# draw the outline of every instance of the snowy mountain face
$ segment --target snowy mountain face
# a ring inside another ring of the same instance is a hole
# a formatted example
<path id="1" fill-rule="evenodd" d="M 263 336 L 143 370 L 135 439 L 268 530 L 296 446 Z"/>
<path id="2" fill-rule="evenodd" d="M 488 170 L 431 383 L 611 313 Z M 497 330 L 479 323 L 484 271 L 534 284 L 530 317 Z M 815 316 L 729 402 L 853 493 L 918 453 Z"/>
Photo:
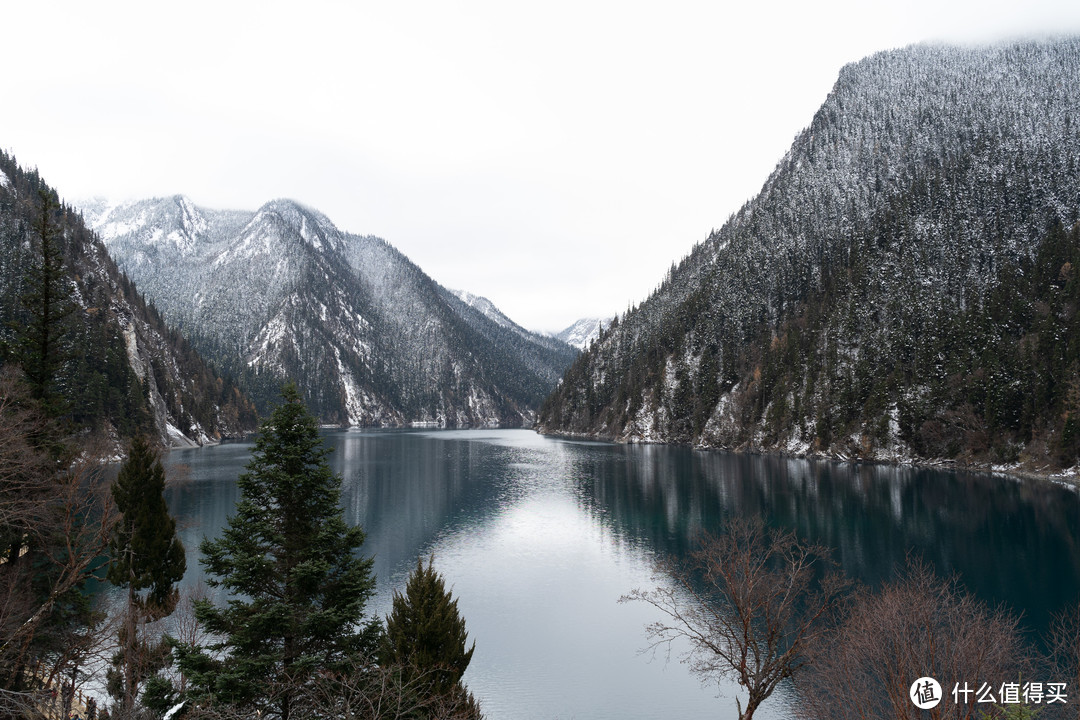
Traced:
<path id="1" fill-rule="evenodd" d="M 582 318 L 563 330 L 555 334 L 555 338 L 579 349 L 584 350 L 592 342 L 598 338 L 603 330 L 610 325 L 612 319 L 590 318 Z"/>
<path id="2" fill-rule="evenodd" d="M 556 365 L 564 363 L 568 366 L 570 361 L 577 355 L 568 346 L 566 341 L 526 330 L 514 322 L 504 314 L 488 299 L 465 291 L 440 289 L 441 293 L 450 306 L 475 330 L 491 337 L 492 341 L 504 346 L 519 346 L 523 348 L 531 348 L 531 352 L 543 357 L 551 356 L 561 358 L 557 363 L 534 364 L 534 371 L 553 387 L 562 375 L 562 371 L 552 376 L 551 371 Z M 495 329 L 501 328 L 503 333 Z"/>
<path id="3" fill-rule="evenodd" d="M 506 325 L 472 309 L 439 286 L 384 240 L 341 232 L 321 213 L 288 200 L 273 201 L 254 212 L 206 210 L 180 196 L 112 206 L 99 202 L 84 208 L 90 222 L 99 232 L 123 269 L 138 282 L 166 318 L 221 368 L 234 375 L 265 409 L 274 398 L 281 380 L 295 377 L 313 410 L 328 424 L 396 426 L 417 422 L 446 426 L 531 424 L 537 406 L 572 359 L 572 349 L 543 339 L 519 337 Z"/>
<path id="4" fill-rule="evenodd" d="M 475 310 L 493 322 L 503 327 L 512 329 L 519 327 L 506 316 L 488 299 L 465 291 L 448 289 L 448 293 Z"/>
<path id="5" fill-rule="evenodd" d="M 670 272 L 652 297 L 617 321 L 574 365 L 540 414 L 542 431 L 637 441 L 679 442 L 705 446 L 878 458 L 947 457 L 986 463 L 1046 459 L 1066 467 L 1077 460 L 1072 416 L 1080 416 L 1078 367 L 1070 339 L 1076 307 L 1072 227 L 1080 217 L 1080 39 L 981 48 L 917 47 L 877 54 L 843 69 L 831 94 L 755 197 Z"/>
<path id="6" fill-rule="evenodd" d="M 70 319 L 57 329 L 65 359 L 57 371 L 66 413 L 81 427 L 117 440 L 137 434 L 153 435 L 164 443 L 174 445 L 201 444 L 255 430 L 255 409 L 231 382 L 216 376 L 181 336 L 169 330 L 159 314 L 145 303 L 136 287 L 121 274 L 102 243 L 70 208 L 60 208 L 51 221 L 62 242 L 67 287 L 75 307 Z M 22 299 L 32 276 L 29 269 L 36 261 L 40 240 L 37 228 L 43 193 L 55 198 L 56 194 L 33 172 L 22 171 L 11 157 L 0 152 L 0 210 L 0 350 L 18 346 L 15 329 L 27 321 Z"/>

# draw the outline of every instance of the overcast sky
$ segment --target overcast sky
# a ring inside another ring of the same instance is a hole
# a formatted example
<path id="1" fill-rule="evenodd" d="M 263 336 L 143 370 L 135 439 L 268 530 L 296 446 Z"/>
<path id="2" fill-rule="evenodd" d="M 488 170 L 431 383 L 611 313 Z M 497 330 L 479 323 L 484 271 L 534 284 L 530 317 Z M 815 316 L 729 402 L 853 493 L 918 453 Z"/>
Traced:
<path id="1" fill-rule="evenodd" d="M 754 194 L 831 89 L 842 66 L 879 50 L 925 41 L 984 42 L 1026 35 L 1080 33 L 1080 3 L 1075 0 L 829 2 L 604 2 L 549 0 L 527 4 L 510 0 L 237 2 L 192 0 L 171 3 L 68 0 L 5 3 L 0 86 L 0 143 L 26 167 L 34 167 L 70 201 L 99 195 L 117 199 L 184 194 L 206 207 L 254 209 L 272 198 L 291 197 L 326 213 L 341 229 L 386 238 L 443 285 L 487 296 L 512 318 L 533 330 L 558 330 L 582 316 L 609 316 L 645 298 L 670 266 Z"/>

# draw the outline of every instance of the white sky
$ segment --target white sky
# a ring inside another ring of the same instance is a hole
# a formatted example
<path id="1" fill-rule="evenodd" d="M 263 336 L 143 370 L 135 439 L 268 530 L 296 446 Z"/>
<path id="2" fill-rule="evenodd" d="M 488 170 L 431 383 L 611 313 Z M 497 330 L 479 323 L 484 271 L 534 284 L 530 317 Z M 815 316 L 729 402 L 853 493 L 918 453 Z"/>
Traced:
<path id="1" fill-rule="evenodd" d="M 0 83 L 0 144 L 71 200 L 100 195 L 120 199 L 183 193 L 206 207 L 255 209 L 270 199 L 288 196 L 321 210 L 345 230 L 384 237 L 443 285 L 486 296 L 517 322 L 535 330 L 558 330 L 582 316 L 611 315 L 646 297 L 670 266 L 753 195 L 828 94 L 842 66 L 873 52 L 927 40 L 979 42 L 1030 34 L 1080 33 L 1080 1 L 921 0 L 894 2 L 745 0 L 741 2 L 549 0 L 527 4 L 510 0 L 240 2 L 192 0 L 171 3 L 69 0 L 37 2 L 2 0 L 3 37 Z"/>

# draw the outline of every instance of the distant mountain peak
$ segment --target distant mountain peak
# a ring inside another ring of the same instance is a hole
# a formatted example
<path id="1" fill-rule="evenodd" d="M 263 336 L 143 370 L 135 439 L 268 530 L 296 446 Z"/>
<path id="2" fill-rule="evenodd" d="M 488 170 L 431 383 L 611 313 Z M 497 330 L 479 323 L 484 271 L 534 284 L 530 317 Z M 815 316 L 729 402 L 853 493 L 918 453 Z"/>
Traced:
<path id="1" fill-rule="evenodd" d="M 176 195 L 175 199 L 180 210 L 181 214 L 181 223 L 184 230 L 187 234 L 189 238 L 205 233 L 208 228 L 206 219 L 190 199 L 182 195 Z"/>
<path id="2" fill-rule="evenodd" d="M 257 223 L 260 219 L 270 216 L 278 218 L 289 228 L 296 231 L 301 239 L 318 250 L 322 250 L 325 244 L 340 250 L 340 243 L 331 238 L 341 234 L 327 216 L 319 211 L 295 200 L 287 198 L 277 198 L 266 203 L 255 213 L 252 223 Z"/>
<path id="3" fill-rule="evenodd" d="M 590 342 L 594 341 L 611 322 L 611 318 L 599 318 L 591 317 L 578 320 L 563 330 L 552 336 L 581 350 L 585 349 Z"/>
<path id="4" fill-rule="evenodd" d="M 447 290 L 468 305 L 476 309 L 493 321 L 504 327 L 516 327 L 516 325 L 489 300 L 485 297 L 471 293 L 467 291 L 452 289 Z"/>
<path id="5" fill-rule="evenodd" d="M 276 397 L 276 384 L 288 377 L 297 379 L 308 402 L 326 423 L 360 425 L 400 425 L 415 421 L 449 425 L 531 425 L 537 407 L 574 357 L 571 347 L 520 328 L 483 297 L 446 291 L 383 239 L 341 232 L 323 213 L 290 199 L 275 199 L 253 212 L 208 210 L 169 200 L 142 201 L 114 209 L 98 228 L 111 252 L 172 324 L 192 334 L 196 343 L 221 369 L 243 379 L 252 396 L 265 407 Z M 188 244 L 160 242 L 175 236 L 194 237 Z"/>

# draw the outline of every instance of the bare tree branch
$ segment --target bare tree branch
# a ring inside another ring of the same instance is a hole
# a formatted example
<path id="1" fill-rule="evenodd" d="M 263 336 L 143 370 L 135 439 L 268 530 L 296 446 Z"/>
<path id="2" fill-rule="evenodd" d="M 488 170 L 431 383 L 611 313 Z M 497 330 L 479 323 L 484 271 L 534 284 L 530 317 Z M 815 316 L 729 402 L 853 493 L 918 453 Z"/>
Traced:
<path id="1" fill-rule="evenodd" d="M 683 639 L 691 646 L 683 659 L 704 680 L 732 679 L 749 693 L 745 708 L 737 698 L 740 720 L 750 720 L 758 707 L 784 681 L 800 670 L 818 649 L 842 605 L 850 584 L 835 569 L 824 546 L 805 544 L 791 531 L 767 528 L 761 518 L 729 519 L 721 536 L 704 535 L 688 569 L 668 564 L 663 569 L 676 583 L 648 590 L 635 589 L 620 601 L 645 601 L 665 617 L 646 626 L 652 649 Z"/>
<path id="2" fill-rule="evenodd" d="M 876 593 L 862 590 L 826 651 L 799 683 L 800 716 L 806 720 L 934 719 L 973 720 L 992 708 L 969 697 L 966 702 L 954 702 L 953 688 L 968 683 L 973 692 L 985 681 L 997 693 L 1001 683 L 1032 679 L 1031 650 L 1023 643 L 1018 619 L 1001 608 L 990 608 L 962 590 L 956 578 L 941 581 L 927 564 L 911 559 L 902 575 Z M 926 675 L 939 681 L 944 694 L 938 707 L 924 711 L 915 706 L 908 695 L 913 682 Z"/>

